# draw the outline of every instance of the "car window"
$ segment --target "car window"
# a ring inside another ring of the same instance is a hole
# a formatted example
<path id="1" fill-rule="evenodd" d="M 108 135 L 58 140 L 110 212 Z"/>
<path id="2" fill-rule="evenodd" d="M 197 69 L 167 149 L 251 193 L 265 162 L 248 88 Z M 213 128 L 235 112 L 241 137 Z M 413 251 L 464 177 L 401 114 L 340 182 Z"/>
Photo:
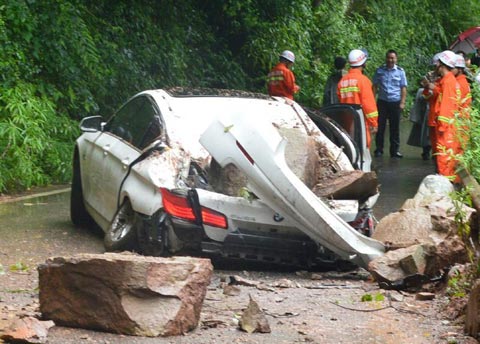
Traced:
<path id="1" fill-rule="evenodd" d="M 131 100 L 127 103 L 111 118 L 106 127 L 106 131 L 108 131 L 130 143 L 139 149 L 143 149 L 155 139 L 161 135 L 162 130 L 162 126 L 160 118 L 152 102 L 146 96 L 140 96 Z"/>

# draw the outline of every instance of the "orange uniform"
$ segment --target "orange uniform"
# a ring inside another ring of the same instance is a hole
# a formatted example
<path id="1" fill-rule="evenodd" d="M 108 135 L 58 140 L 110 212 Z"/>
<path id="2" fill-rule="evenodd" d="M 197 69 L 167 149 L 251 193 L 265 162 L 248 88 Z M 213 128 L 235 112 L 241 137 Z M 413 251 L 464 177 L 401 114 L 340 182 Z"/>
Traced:
<path id="1" fill-rule="evenodd" d="M 293 100 L 294 94 L 300 89 L 295 83 L 295 77 L 293 72 L 283 63 L 279 62 L 267 75 L 267 82 L 268 92 L 270 96 L 279 96 L 286 97 Z"/>
<path id="2" fill-rule="evenodd" d="M 460 117 L 465 118 L 463 119 L 468 119 L 470 115 L 470 107 L 472 100 L 470 85 L 467 79 L 465 74 L 460 74 L 455 76 L 460 88 L 460 101 L 459 105 L 460 111 Z M 462 152 L 464 147 L 469 137 L 468 132 L 469 132 L 468 128 L 462 125 L 460 136 L 461 134 L 461 145 Z"/>
<path id="3" fill-rule="evenodd" d="M 468 110 L 472 101 L 472 97 L 471 93 L 470 86 L 467 79 L 465 74 L 459 74 L 456 78 L 460 88 L 460 105 L 461 109 L 466 109 L 467 111 L 466 115 L 468 115 Z"/>
<path id="4" fill-rule="evenodd" d="M 452 72 L 447 72 L 440 80 L 438 84 L 439 88 L 439 93 L 436 101 L 434 105 L 434 110 L 436 118 L 437 157 L 438 172 L 444 176 L 457 183 L 459 179 L 455 172 L 457 161 L 452 155 L 460 153 L 460 145 L 457 137 L 457 133 L 455 121 L 455 116 L 459 113 L 460 95 L 460 87 Z"/>
<path id="5" fill-rule="evenodd" d="M 357 104 L 361 105 L 365 118 L 366 129 L 367 147 L 370 147 L 371 139 L 370 132 L 370 128 L 378 128 L 378 112 L 376 103 L 372 88 L 372 82 L 364 75 L 360 69 L 356 68 L 351 68 L 347 74 L 342 77 L 337 86 L 337 93 L 340 103 Z"/>
<path id="6" fill-rule="evenodd" d="M 433 154 L 437 153 L 436 129 L 435 130 L 436 124 L 435 103 L 436 103 L 440 89 L 437 81 L 436 80 L 434 90 L 429 90 L 428 88 L 424 88 L 423 93 L 424 98 L 429 101 L 429 111 L 427 120 L 427 124 L 429 128 L 429 135 Z"/>

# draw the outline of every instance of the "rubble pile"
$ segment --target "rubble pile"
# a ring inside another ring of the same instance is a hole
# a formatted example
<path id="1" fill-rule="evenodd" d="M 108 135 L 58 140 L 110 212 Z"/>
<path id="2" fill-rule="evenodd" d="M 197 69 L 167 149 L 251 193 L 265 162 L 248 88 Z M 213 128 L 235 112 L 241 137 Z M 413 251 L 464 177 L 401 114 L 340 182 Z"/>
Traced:
<path id="1" fill-rule="evenodd" d="M 372 260 L 369 265 L 369 270 L 377 281 L 386 288 L 403 288 L 411 286 L 416 286 L 440 274 L 442 270 L 448 268 L 456 263 L 463 263 L 467 261 L 467 254 L 463 241 L 458 235 L 458 224 L 455 218 L 459 206 L 464 214 L 466 223 L 472 222 L 475 209 L 470 208 L 463 204 L 455 204 L 450 195 L 454 190 L 452 185 L 445 177 L 437 175 L 429 175 L 423 181 L 416 195 L 404 203 L 400 210 L 385 217 L 378 223 L 373 238 L 385 243 L 390 250 L 383 256 Z"/>

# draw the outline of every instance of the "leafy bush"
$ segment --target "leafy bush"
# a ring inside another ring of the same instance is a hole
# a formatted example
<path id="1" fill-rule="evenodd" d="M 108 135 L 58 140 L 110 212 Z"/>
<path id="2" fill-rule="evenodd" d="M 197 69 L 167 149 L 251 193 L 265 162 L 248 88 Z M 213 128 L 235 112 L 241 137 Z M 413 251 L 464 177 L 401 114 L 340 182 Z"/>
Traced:
<path id="1" fill-rule="evenodd" d="M 36 85 L 20 82 L 15 86 L 5 90 L 0 95 L 0 138 L 0 147 L 2 164 L 0 166 L 0 189 L 14 190 L 28 188 L 34 185 L 43 185 L 56 181 L 64 182 L 70 179 L 70 164 L 74 138 L 78 133 L 72 120 L 65 115 L 56 114 L 55 104 L 44 96 L 37 96 L 37 89 Z"/>
<path id="2" fill-rule="evenodd" d="M 462 116 L 459 127 L 461 143 L 462 143 L 463 153 L 458 156 L 459 164 L 459 168 L 464 168 L 480 183 L 480 88 L 478 83 L 472 83 L 472 95 L 473 99 L 472 104 L 472 108 L 468 117 Z"/>

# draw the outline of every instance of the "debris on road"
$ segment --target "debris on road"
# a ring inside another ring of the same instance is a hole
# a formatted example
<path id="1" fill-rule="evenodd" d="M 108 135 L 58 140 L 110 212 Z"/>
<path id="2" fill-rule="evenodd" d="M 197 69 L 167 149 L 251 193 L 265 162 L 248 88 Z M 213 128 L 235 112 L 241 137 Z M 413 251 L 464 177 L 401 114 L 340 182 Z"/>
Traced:
<path id="1" fill-rule="evenodd" d="M 239 325 L 242 330 L 248 333 L 258 332 L 261 333 L 270 333 L 271 331 L 268 321 L 265 316 L 263 312 L 256 301 L 255 301 L 250 294 L 249 299 L 250 297 L 249 305 L 243 313 Z"/>
<path id="2" fill-rule="evenodd" d="M 0 337 L 0 339 L 4 340 L 8 342 L 17 343 L 25 343 L 40 344 L 47 343 L 48 329 L 56 325 L 53 321 L 42 321 L 37 319 L 33 317 L 28 316 L 26 317 L 13 319 L 10 325 Z"/>

